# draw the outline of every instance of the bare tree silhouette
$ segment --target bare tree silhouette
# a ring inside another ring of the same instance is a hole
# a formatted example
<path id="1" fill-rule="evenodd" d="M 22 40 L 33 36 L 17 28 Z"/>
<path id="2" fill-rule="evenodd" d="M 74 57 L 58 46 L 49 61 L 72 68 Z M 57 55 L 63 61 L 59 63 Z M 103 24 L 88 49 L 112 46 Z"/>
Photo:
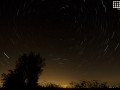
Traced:
<path id="1" fill-rule="evenodd" d="M 27 56 L 25 53 L 24 55 L 19 57 L 18 61 L 16 61 L 16 69 L 15 67 L 14 71 L 10 70 L 7 70 L 11 72 L 12 73 L 7 75 L 3 73 L 2 76 L 5 78 L 1 79 L 3 82 L 3 86 L 6 87 L 17 86 L 17 88 L 20 84 L 23 88 L 24 86 L 31 87 L 36 87 L 38 86 L 38 82 L 37 84 L 40 75 L 42 74 L 43 69 L 42 69 L 46 64 L 42 62 L 46 59 L 44 58 L 43 60 L 42 57 L 41 58 L 39 52 L 38 55 L 33 55 L 35 54 L 31 51 L 29 55 Z"/>

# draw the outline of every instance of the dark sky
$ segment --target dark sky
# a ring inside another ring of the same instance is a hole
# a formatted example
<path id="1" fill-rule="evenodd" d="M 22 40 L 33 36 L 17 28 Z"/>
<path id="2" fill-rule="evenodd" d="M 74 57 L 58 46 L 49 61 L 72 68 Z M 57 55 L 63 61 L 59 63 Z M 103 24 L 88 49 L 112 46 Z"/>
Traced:
<path id="1" fill-rule="evenodd" d="M 101 80 L 101 82 L 106 82 L 109 84 L 116 84 L 120 83 L 120 45 L 119 47 L 120 41 L 120 10 L 113 8 L 113 0 L 27 0 L 29 1 L 23 0 L 1 0 L 0 3 L 0 75 L 3 73 L 8 73 L 8 69 L 15 69 L 15 61 L 17 61 L 20 55 L 28 54 L 32 51 L 37 54 L 39 52 L 41 57 L 46 59 L 45 61 L 46 65 L 43 69 L 43 72 L 39 79 L 39 83 L 46 81 L 57 84 L 65 85 L 66 83 L 68 86 L 71 81 L 78 82 L 81 80 L 89 80 L 87 81 L 96 80 Z"/>

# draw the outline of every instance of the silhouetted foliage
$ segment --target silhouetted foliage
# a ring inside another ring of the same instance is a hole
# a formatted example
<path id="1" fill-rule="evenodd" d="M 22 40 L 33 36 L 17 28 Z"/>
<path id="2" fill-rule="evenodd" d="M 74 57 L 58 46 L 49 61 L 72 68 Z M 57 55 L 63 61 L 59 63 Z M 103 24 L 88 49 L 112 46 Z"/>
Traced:
<path id="1" fill-rule="evenodd" d="M 25 54 L 18 59 L 18 61 L 16 61 L 16 69 L 15 67 L 14 71 L 10 70 L 7 70 L 11 72 L 11 73 L 7 75 L 3 73 L 2 76 L 3 77 L 5 78 L 1 79 L 3 82 L 3 86 L 6 87 L 16 86 L 18 87 L 20 86 L 23 87 L 21 86 L 25 87 L 23 86 L 30 87 L 36 87 L 38 86 L 38 82 L 37 84 L 40 75 L 42 74 L 43 69 L 42 69 L 46 64 L 42 62 L 46 59 L 42 59 L 42 56 L 41 58 L 39 52 L 38 55 L 33 55 L 35 54 L 31 51 L 29 56 L 28 56 Z"/>
<path id="2" fill-rule="evenodd" d="M 63 88 L 60 86 L 55 84 L 49 83 L 51 84 L 47 84 L 46 88 Z"/>
<path id="3" fill-rule="evenodd" d="M 45 65 L 46 64 L 42 62 L 46 59 L 42 59 L 42 56 L 41 58 L 39 52 L 38 55 L 34 55 L 33 51 L 32 53 L 31 51 L 30 54 L 28 56 L 25 54 L 19 58 L 18 57 L 18 61 L 16 61 L 16 66 L 15 64 L 16 68 L 13 70 L 7 70 L 11 73 L 5 74 L 3 72 L 2 76 L 3 80 L 2 78 L 1 80 L 3 84 L 3 87 L 10 88 L 10 87 L 13 88 L 30 88 L 30 90 L 32 86 L 34 90 L 35 86 L 37 88 L 50 88 L 55 89 L 53 88 L 57 89 L 62 88 L 61 86 L 54 84 L 50 84 L 45 87 L 40 85 L 38 85 L 38 82 L 37 84 L 40 75 L 42 74 L 43 69 L 42 69 Z M 107 86 L 107 82 L 100 83 L 96 80 L 92 80 L 95 82 L 83 81 L 81 83 L 77 83 L 73 82 L 70 83 L 72 87 L 66 87 L 70 89 L 71 88 L 109 88 L 109 86 Z M 113 88 L 118 88 L 115 86 L 115 85 L 111 87 Z M 120 88 L 120 85 L 119 86 Z"/>
<path id="4" fill-rule="evenodd" d="M 25 87 L 26 86 L 23 80 L 23 76 L 22 78 L 23 75 L 19 73 L 15 73 L 11 70 L 7 70 L 11 73 L 7 75 L 3 73 L 2 76 L 3 77 L 5 78 L 3 80 L 2 78 L 3 87 L 9 87 L 7 88 L 12 87 Z"/>
<path id="5" fill-rule="evenodd" d="M 73 82 L 69 83 L 72 87 L 73 88 L 108 88 L 110 86 L 105 85 L 108 83 L 106 82 L 100 83 L 96 80 L 92 80 L 95 82 L 83 81 L 80 83 L 76 83 L 72 81 Z"/>

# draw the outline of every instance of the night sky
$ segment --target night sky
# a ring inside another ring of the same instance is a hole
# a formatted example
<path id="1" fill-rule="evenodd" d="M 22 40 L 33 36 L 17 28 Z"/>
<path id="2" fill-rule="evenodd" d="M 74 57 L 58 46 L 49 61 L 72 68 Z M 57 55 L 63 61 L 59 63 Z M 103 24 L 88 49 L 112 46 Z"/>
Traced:
<path id="1" fill-rule="evenodd" d="M 120 10 L 113 8 L 113 0 L 1 0 L 0 3 L 0 75 L 3 73 L 8 73 L 8 69 L 14 70 L 15 66 L 15 63 L 18 59 L 20 55 L 27 54 L 27 55 L 32 51 L 37 54 L 39 52 L 41 57 L 46 59 L 45 61 L 46 65 L 43 69 L 43 71 L 39 79 L 38 83 L 46 82 L 64 85 L 68 85 L 71 81 L 75 82 L 79 82 L 79 80 L 85 80 L 89 81 L 94 80 L 101 80 L 101 82 L 107 82 L 107 85 L 115 84 L 116 85 L 120 84 L 120 45 L 119 47 L 120 41 Z"/>

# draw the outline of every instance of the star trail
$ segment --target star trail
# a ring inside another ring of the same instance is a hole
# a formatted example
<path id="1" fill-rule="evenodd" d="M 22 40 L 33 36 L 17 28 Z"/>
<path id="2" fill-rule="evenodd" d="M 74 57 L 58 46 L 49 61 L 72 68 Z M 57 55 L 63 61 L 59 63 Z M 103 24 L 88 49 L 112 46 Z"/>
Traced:
<path id="1" fill-rule="evenodd" d="M 43 71 L 37 82 L 42 83 L 45 81 L 57 84 L 65 85 L 69 85 L 70 81 L 78 82 L 81 80 L 101 80 L 101 82 L 106 82 L 110 85 L 113 84 L 118 85 L 120 82 L 120 45 L 119 47 L 120 39 L 120 11 L 113 7 L 113 0 L 23 0 L 25 1 L 19 0 L 4 0 L 0 2 L 0 74 L 4 73 L 8 74 L 8 69 L 15 69 L 15 61 L 17 61 L 20 55 L 28 54 L 32 51 L 37 54 L 39 52 L 41 57 L 46 59 L 45 61 L 46 65 L 43 69 Z"/>

